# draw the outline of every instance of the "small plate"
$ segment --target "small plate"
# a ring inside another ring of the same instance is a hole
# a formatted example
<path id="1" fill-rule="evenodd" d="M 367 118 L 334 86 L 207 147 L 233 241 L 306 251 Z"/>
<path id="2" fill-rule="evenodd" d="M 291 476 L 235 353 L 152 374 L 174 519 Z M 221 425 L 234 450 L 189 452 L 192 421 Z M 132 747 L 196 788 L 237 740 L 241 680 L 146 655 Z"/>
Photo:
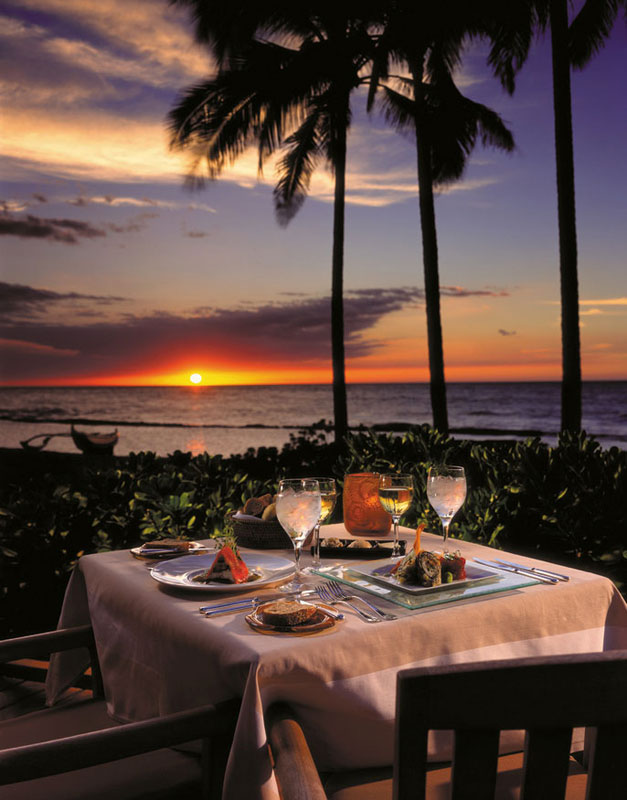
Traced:
<path id="1" fill-rule="evenodd" d="M 242 555 L 250 572 L 259 575 L 259 579 L 237 584 L 231 584 L 218 582 L 210 583 L 195 582 L 194 578 L 210 568 L 216 556 L 216 553 L 201 555 L 190 555 L 159 563 L 150 568 L 150 574 L 153 579 L 168 586 L 190 590 L 225 593 L 251 591 L 263 587 L 269 587 L 283 582 L 292 577 L 295 571 L 294 562 L 286 558 L 268 554 L 247 552 Z"/>
<path id="2" fill-rule="evenodd" d="M 245 616 L 245 619 L 251 628 L 261 633 L 303 635 L 310 635 L 331 628 L 335 625 L 335 620 L 327 611 L 328 607 L 320 603 L 316 603 L 316 613 L 308 620 L 300 625 L 290 626 L 283 626 L 273 625 L 263 622 L 258 616 L 258 609 Z"/>
<path id="3" fill-rule="evenodd" d="M 401 583 L 390 573 L 394 566 L 398 563 L 399 559 L 388 560 L 370 564 L 351 565 L 350 570 L 354 573 L 359 574 L 412 595 L 417 595 L 473 585 L 481 581 L 498 579 L 500 577 L 497 571 L 481 567 L 470 560 L 466 561 L 465 567 L 467 577 L 464 579 L 427 587 Z"/>
<path id="4" fill-rule="evenodd" d="M 190 543 L 190 548 L 184 551 L 166 550 L 162 552 L 153 553 L 149 554 L 143 551 L 141 546 L 130 549 L 130 553 L 135 557 L 142 560 L 162 560 L 181 557 L 184 556 L 202 554 L 210 552 L 210 547 L 195 541 Z M 155 546 L 155 550 L 159 549 Z"/>

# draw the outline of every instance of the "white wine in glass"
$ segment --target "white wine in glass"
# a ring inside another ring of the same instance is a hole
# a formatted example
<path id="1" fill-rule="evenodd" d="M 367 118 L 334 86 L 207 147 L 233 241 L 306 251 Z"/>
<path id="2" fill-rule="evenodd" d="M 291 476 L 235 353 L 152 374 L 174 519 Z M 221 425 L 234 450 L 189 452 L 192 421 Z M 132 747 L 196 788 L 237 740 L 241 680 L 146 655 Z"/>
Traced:
<path id="1" fill-rule="evenodd" d="M 321 511 L 320 516 L 314 529 L 313 543 L 313 552 L 311 569 L 316 569 L 321 565 L 320 552 L 320 526 L 330 517 L 334 510 L 337 498 L 337 490 L 335 480 L 330 478 L 316 478 L 320 487 L 321 503 Z M 304 572 L 309 572 L 309 569 L 305 569 Z"/>
<path id="2" fill-rule="evenodd" d="M 440 518 L 443 528 L 443 542 L 445 547 L 447 541 L 449 528 L 451 521 L 464 502 L 467 494 L 467 485 L 464 468 L 459 466 L 452 466 L 442 465 L 429 468 L 427 480 L 427 496 L 430 503 Z"/>
<path id="3" fill-rule="evenodd" d="M 411 504 L 413 491 L 413 480 L 411 475 L 405 474 L 385 474 L 380 476 L 378 494 L 381 505 L 387 513 L 391 514 L 394 528 L 394 542 L 392 556 L 400 556 L 400 550 L 398 542 L 398 525 L 400 518 L 409 508 Z"/>
<path id="4" fill-rule="evenodd" d="M 305 479 L 287 479 L 280 482 L 279 489 L 276 500 L 276 511 L 279 522 L 291 539 L 294 549 L 296 573 L 293 580 L 288 584 L 281 587 L 280 591 L 293 593 L 298 592 L 303 588 L 300 569 L 300 554 L 303 543 L 319 520 L 321 512 L 321 497 L 319 484 L 317 480 L 304 478 Z"/>

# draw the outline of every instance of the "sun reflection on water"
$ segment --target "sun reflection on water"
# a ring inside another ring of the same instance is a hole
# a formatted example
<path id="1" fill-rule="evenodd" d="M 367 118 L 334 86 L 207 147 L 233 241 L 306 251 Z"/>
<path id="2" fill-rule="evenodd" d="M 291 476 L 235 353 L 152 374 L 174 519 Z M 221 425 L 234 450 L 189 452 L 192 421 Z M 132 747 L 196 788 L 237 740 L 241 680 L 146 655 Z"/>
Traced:
<path id="1" fill-rule="evenodd" d="M 183 448 L 182 448 L 184 452 L 191 452 L 193 456 L 197 456 L 207 451 L 207 445 L 203 437 L 196 436 L 187 440 Z"/>

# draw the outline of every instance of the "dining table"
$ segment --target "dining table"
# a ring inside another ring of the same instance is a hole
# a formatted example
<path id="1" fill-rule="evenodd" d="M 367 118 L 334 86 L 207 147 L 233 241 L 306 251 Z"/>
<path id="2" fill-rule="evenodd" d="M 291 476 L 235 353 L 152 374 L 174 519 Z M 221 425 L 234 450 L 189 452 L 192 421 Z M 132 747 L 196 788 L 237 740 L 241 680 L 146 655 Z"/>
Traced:
<path id="1" fill-rule="evenodd" d="M 120 722 L 134 721 L 235 698 L 242 702 L 226 772 L 223 795 L 226 800 L 279 798 L 266 738 L 264 711 L 275 701 L 286 701 L 299 717 L 318 769 L 330 771 L 382 766 L 392 764 L 397 672 L 407 668 L 526 657 L 627 649 L 627 605 L 613 582 L 599 574 L 543 562 L 541 558 L 509 554 L 485 545 L 452 539 L 447 545 L 460 551 L 469 564 L 500 559 L 559 573 L 567 579 L 548 584 L 537 577 L 495 569 L 487 578 L 411 595 L 399 594 L 386 583 L 370 577 L 373 561 L 345 557 L 345 553 L 326 555 L 319 570 L 306 576 L 309 587 L 336 577 L 345 590 L 367 599 L 393 617 L 371 625 L 345 603 L 334 606 L 344 617 L 311 634 L 259 631 L 246 621 L 250 608 L 205 617 L 198 608 L 239 597 L 276 597 L 277 586 L 248 587 L 235 594 L 156 580 L 154 563 L 133 557 L 128 550 L 85 555 L 79 561 L 69 580 L 58 627 L 90 624 L 94 631 L 109 714 Z M 51 705 L 87 666 L 82 654 L 75 652 L 54 655 L 47 679 L 47 701 Z M 430 740 L 430 759 L 438 761 L 450 758 L 451 740 L 443 733 Z M 261 555 L 293 560 L 291 550 L 240 550 L 244 559 L 253 562 Z M 322 528 L 326 538 L 351 539 L 342 522 Z M 421 548 L 442 551 L 442 536 L 423 532 Z M 513 733 L 501 741 L 502 752 L 521 748 L 520 734 Z M 411 548 L 414 531 L 400 527 L 400 538 Z M 303 552 L 303 567 L 309 566 L 310 554 Z M 200 563 L 212 556 L 189 555 Z M 499 702 L 497 697 L 485 697 L 486 703 Z"/>

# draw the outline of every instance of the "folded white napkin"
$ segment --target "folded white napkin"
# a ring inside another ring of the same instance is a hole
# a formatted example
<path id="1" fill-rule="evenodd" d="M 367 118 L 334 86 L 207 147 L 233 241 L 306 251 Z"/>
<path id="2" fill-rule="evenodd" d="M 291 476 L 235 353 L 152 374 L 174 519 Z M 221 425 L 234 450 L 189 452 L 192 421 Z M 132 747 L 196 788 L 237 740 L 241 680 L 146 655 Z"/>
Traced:
<path id="1" fill-rule="evenodd" d="M 239 511 L 238 511 L 233 515 L 233 519 L 246 521 L 259 522 L 265 522 L 261 518 L 251 515 L 245 514 Z"/>

